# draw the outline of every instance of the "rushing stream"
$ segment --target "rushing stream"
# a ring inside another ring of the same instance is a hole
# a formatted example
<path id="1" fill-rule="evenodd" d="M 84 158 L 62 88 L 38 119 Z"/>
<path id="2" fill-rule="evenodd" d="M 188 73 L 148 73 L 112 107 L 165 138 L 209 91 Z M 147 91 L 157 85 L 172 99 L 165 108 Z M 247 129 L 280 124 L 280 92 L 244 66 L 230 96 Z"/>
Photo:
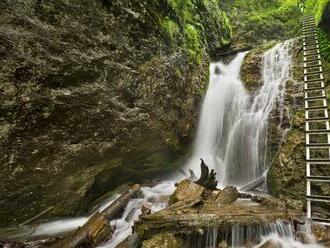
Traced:
<path id="1" fill-rule="evenodd" d="M 283 44 L 279 44 L 265 53 L 263 58 L 261 88 L 253 95 L 249 94 L 240 79 L 240 68 L 246 53 L 240 53 L 230 64 L 214 63 L 210 65 L 210 83 L 202 107 L 199 124 L 192 157 L 185 166 L 183 170 L 192 169 L 195 173 L 199 172 L 199 159 L 203 158 L 209 166 L 215 170 L 219 176 L 219 185 L 234 185 L 239 186 L 250 182 L 265 173 L 268 167 L 266 163 L 267 145 L 267 129 L 269 116 L 275 105 L 280 106 L 279 112 L 283 103 L 286 82 L 289 77 L 289 72 L 291 60 L 289 50 L 292 42 L 288 41 Z M 121 218 L 111 222 L 116 228 L 112 240 L 101 247 L 108 248 L 113 248 L 131 234 L 131 228 L 135 219 L 136 221 L 141 213 L 141 205 L 147 202 L 152 205 L 152 211 L 158 211 L 166 206 L 166 197 L 174 191 L 174 184 L 179 177 L 168 181 L 164 181 L 153 187 L 143 187 L 143 197 L 130 200 Z M 244 230 L 239 227 L 234 227 L 232 231 L 232 241 L 233 247 L 241 247 L 242 232 L 264 237 L 262 243 L 269 237 L 279 242 L 285 247 L 320 247 L 316 245 L 304 245 L 294 240 L 291 225 L 287 225 L 280 222 L 258 227 L 259 229 Z M 56 234 L 74 229 L 87 221 L 88 217 L 57 221 L 40 225 L 34 231 L 32 235 Z M 217 230 L 210 230 L 207 235 L 207 241 L 200 247 L 216 247 L 216 240 Z M 114 196 L 105 203 L 99 210 L 103 209 L 118 197 Z"/>

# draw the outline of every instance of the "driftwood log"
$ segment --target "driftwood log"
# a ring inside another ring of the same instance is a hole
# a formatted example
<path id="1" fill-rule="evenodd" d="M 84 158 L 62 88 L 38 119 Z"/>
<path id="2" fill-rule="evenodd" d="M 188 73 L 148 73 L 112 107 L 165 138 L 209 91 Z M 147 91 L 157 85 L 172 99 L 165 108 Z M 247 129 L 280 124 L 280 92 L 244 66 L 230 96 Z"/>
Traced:
<path id="1" fill-rule="evenodd" d="M 52 248 L 66 248 L 95 247 L 99 244 L 111 238 L 114 230 L 110 225 L 110 221 L 117 217 L 120 212 L 127 204 L 130 199 L 137 196 L 141 189 L 140 185 L 136 184 L 126 191 L 116 200 L 105 209 L 101 212 L 98 212 L 92 215 L 86 223 L 75 231 L 64 238 L 56 241 L 48 246 Z"/>
<path id="2" fill-rule="evenodd" d="M 251 191 L 261 186 L 265 181 L 265 177 L 263 176 L 260 177 L 248 184 L 244 186 L 239 189 L 240 191 L 244 191 L 246 192 Z"/>
<path id="3" fill-rule="evenodd" d="M 196 183 L 203 186 L 208 189 L 216 189 L 218 182 L 216 179 L 216 174 L 213 169 L 210 172 L 208 167 L 203 160 L 202 158 L 201 160 L 201 175 L 199 179 L 194 183 Z"/>

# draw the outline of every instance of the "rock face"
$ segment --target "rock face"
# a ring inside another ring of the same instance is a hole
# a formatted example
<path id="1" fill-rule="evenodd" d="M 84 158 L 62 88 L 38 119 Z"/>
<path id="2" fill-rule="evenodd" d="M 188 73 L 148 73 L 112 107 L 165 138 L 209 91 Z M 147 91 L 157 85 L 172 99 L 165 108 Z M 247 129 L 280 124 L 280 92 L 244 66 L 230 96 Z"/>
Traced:
<path id="1" fill-rule="evenodd" d="M 255 48 L 248 52 L 244 59 L 241 69 L 241 79 L 244 81 L 246 89 L 249 91 L 253 94 L 254 92 L 260 88 L 261 73 L 262 59 L 264 52 L 271 48 L 276 43 L 274 42 L 270 42 L 260 46 L 259 46 Z"/>
<path id="2" fill-rule="evenodd" d="M 0 225 L 19 223 L 41 212 L 49 206 L 56 206 L 51 214 L 55 216 L 71 215 L 86 211 L 90 203 L 100 195 L 127 181 L 136 181 L 170 171 L 185 151 L 195 124 L 198 105 L 207 80 L 206 50 L 211 52 L 230 42 L 231 30 L 226 16 L 213 1 L 204 1 L 197 6 L 188 4 L 177 6 L 175 2 L 161 1 L 58 0 L 50 1 L 39 0 L 17 1 L 4 0 L 0 4 L 1 11 L 0 46 L 1 59 L 0 64 L 0 169 L 1 173 L 0 194 Z"/>

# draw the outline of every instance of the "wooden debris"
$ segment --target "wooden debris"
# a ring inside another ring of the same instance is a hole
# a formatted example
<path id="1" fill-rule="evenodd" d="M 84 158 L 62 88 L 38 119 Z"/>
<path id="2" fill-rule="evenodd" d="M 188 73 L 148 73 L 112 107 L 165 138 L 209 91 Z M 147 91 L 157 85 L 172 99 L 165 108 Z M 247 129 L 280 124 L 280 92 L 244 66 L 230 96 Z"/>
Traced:
<path id="1" fill-rule="evenodd" d="M 247 191 L 245 192 L 251 191 L 261 186 L 265 181 L 265 177 L 263 176 L 262 176 L 258 178 L 252 182 L 244 186 L 239 189 L 241 191 Z"/>
<path id="2" fill-rule="evenodd" d="M 217 184 L 218 182 L 216 179 L 216 174 L 213 169 L 209 173 L 209 169 L 208 167 L 203 160 L 202 158 L 201 161 L 201 175 L 199 179 L 199 180 L 196 181 L 196 183 L 203 186 L 207 189 L 216 189 Z"/>
<path id="3" fill-rule="evenodd" d="M 55 207 L 56 206 L 52 206 L 48 208 L 36 215 L 31 218 L 20 224 L 19 225 L 19 226 L 23 226 L 31 223 L 37 220 L 42 216 L 52 211 Z"/>
<path id="4" fill-rule="evenodd" d="M 141 188 L 140 185 L 133 185 L 130 189 L 125 192 L 116 200 L 111 204 L 104 210 L 102 212 L 98 212 L 92 215 L 88 221 L 81 227 L 63 239 L 55 241 L 54 243 L 49 245 L 48 247 L 53 248 L 67 248 L 90 247 L 95 247 L 99 244 L 105 241 L 110 239 L 112 234 L 114 230 L 110 225 L 110 221 L 117 217 L 118 215 L 127 204 L 130 199 L 134 197 L 139 193 Z"/>

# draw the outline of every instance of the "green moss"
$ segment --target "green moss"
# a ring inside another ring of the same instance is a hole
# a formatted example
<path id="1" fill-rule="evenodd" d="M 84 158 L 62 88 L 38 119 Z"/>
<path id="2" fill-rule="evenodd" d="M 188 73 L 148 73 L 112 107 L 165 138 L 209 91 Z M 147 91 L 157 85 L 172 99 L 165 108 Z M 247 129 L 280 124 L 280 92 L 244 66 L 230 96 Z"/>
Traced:
<path id="1" fill-rule="evenodd" d="M 161 27 L 162 27 L 164 31 L 173 42 L 178 35 L 180 31 L 179 27 L 176 22 L 175 22 L 168 17 L 164 17 L 166 18 L 161 22 Z"/>
<path id="2" fill-rule="evenodd" d="M 166 9 L 163 16 L 157 16 L 161 27 L 166 36 L 170 39 L 170 44 L 172 48 L 183 47 L 193 63 L 200 64 L 205 50 L 211 55 L 216 49 L 220 49 L 224 46 L 228 45 L 231 41 L 232 33 L 230 21 L 225 12 L 220 9 L 218 1 L 214 0 L 192 1 L 194 0 L 166 0 L 165 3 L 164 9 Z"/>
<path id="3" fill-rule="evenodd" d="M 201 62 L 202 52 L 203 52 L 202 48 L 201 39 L 199 32 L 193 25 L 189 24 L 187 24 L 184 29 L 186 44 L 186 48 L 190 57 L 196 62 L 199 63 Z"/>
<path id="4" fill-rule="evenodd" d="M 176 237 L 175 236 L 173 233 L 165 232 L 163 233 L 159 233 L 153 236 L 152 237 L 151 239 L 147 240 L 142 243 L 142 248 L 154 248 L 158 247 L 169 248 L 180 248 L 184 247 L 183 242 L 182 240 Z"/>

